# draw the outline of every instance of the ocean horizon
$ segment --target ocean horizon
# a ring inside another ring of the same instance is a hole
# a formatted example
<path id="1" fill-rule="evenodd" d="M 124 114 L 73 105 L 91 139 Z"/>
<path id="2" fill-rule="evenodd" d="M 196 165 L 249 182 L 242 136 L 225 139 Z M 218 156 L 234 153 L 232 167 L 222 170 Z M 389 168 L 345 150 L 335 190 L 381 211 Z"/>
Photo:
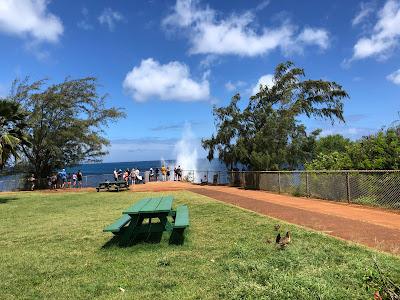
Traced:
<path id="1" fill-rule="evenodd" d="M 77 172 L 79 169 L 85 175 L 109 174 L 113 173 L 114 169 L 119 169 L 126 170 L 127 168 L 131 169 L 133 168 L 138 169 L 143 172 L 152 168 L 154 169 L 158 167 L 159 169 L 165 162 L 165 166 L 169 166 L 173 170 L 175 166 L 178 166 L 175 160 L 150 160 L 148 161 L 137 161 L 115 162 L 89 163 L 80 164 L 72 167 L 67 167 L 65 168 L 68 173 Z M 214 159 L 210 162 L 206 159 L 196 159 L 196 171 L 226 171 L 227 169 L 225 165 L 218 159 Z M 184 170 L 189 170 L 183 165 L 180 166 Z"/>

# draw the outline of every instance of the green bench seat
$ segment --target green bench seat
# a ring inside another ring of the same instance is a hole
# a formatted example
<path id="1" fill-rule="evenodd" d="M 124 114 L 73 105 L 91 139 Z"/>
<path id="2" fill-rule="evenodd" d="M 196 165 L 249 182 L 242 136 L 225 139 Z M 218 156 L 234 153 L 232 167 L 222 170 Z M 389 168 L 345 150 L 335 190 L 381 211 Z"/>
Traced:
<path id="1" fill-rule="evenodd" d="M 189 225 L 189 211 L 187 205 L 181 205 L 176 209 L 175 220 L 169 242 L 172 244 L 182 244 L 184 240 L 184 231 Z"/>
<path id="2" fill-rule="evenodd" d="M 128 190 L 129 188 L 127 182 L 123 181 L 119 181 L 115 182 L 105 182 L 99 183 L 99 185 L 96 189 L 98 193 L 101 189 L 107 189 L 107 191 L 111 191 L 109 190 L 112 189 L 118 192 L 122 189 L 124 189 Z"/>
<path id="3" fill-rule="evenodd" d="M 121 230 L 131 219 L 131 218 L 129 215 L 125 214 L 117 220 L 116 221 L 105 228 L 102 230 L 105 232 L 111 232 L 114 234 L 119 234 Z"/>

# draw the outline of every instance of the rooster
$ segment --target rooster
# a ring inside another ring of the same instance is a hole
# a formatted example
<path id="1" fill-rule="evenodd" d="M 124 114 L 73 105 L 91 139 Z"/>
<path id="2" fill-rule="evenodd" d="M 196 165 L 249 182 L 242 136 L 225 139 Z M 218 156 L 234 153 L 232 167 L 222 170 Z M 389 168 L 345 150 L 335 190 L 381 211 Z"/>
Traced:
<path id="1" fill-rule="evenodd" d="M 289 230 L 284 237 L 281 237 L 280 233 L 279 232 L 276 238 L 276 244 L 281 248 L 283 248 L 287 246 L 291 241 L 291 236 Z"/>

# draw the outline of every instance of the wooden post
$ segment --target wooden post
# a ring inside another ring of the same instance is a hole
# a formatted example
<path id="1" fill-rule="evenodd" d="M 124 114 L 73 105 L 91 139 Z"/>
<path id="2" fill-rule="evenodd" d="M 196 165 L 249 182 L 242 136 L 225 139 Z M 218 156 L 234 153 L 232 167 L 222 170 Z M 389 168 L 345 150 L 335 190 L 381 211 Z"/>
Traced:
<path id="1" fill-rule="evenodd" d="M 278 172 L 278 192 L 281 193 L 281 181 L 280 172 Z"/>
<path id="2" fill-rule="evenodd" d="M 347 198 L 347 202 L 350 203 L 351 201 L 351 196 L 350 181 L 350 176 L 349 172 L 346 172 L 346 184 Z"/>
<path id="3" fill-rule="evenodd" d="M 306 193 L 307 197 L 310 197 L 310 193 L 309 180 L 309 174 L 310 173 L 306 172 Z"/>

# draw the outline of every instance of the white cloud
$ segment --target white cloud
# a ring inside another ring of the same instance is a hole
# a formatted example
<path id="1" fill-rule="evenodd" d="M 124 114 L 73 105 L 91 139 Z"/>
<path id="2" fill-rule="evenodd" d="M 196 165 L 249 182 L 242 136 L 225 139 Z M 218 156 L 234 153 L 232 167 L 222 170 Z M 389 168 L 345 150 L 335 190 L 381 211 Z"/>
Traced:
<path id="1" fill-rule="evenodd" d="M 234 14 L 224 19 L 218 17 L 216 11 L 208 7 L 204 8 L 199 8 L 198 1 L 184 0 L 177 0 L 173 12 L 163 20 L 164 27 L 168 29 L 186 29 L 189 37 L 191 46 L 190 51 L 191 54 L 215 54 L 220 55 L 229 54 L 245 56 L 255 56 L 265 54 L 277 48 L 289 53 L 291 48 L 301 51 L 306 45 L 315 45 L 323 49 L 328 48 L 328 33 L 325 29 L 311 28 L 307 28 L 300 33 L 300 37 L 295 37 L 299 35 L 297 28 L 288 21 L 283 22 L 282 25 L 275 28 L 262 28 L 262 30 L 257 30 L 254 25 L 255 15 L 249 11 L 239 15 Z"/>
<path id="2" fill-rule="evenodd" d="M 400 69 L 398 69 L 398 70 L 388 75 L 386 78 L 390 81 L 397 85 L 400 85 Z"/>
<path id="3" fill-rule="evenodd" d="M 226 90 L 228 90 L 230 92 L 237 92 L 238 90 L 239 89 L 245 86 L 247 84 L 243 81 L 242 81 L 238 80 L 240 81 L 234 82 L 228 81 L 225 85 Z"/>
<path id="4" fill-rule="evenodd" d="M 360 24 L 373 13 L 374 9 L 374 3 L 372 2 L 361 2 L 360 5 L 360 9 L 359 11 L 353 19 L 352 21 L 352 25 L 355 26 Z"/>
<path id="5" fill-rule="evenodd" d="M 322 49 L 324 50 L 328 48 L 329 46 L 329 36 L 327 31 L 322 29 L 315 29 L 307 27 L 302 31 L 297 40 L 299 42 L 301 42 L 305 44 L 313 44 L 318 46 Z"/>
<path id="6" fill-rule="evenodd" d="M 378 19 L 369 37 L 361 37 L 354 46 L 352 60 L 368 58 L 374 56 L 383 59 L 388 57 L 393 49 L 398 46 L 400 35 L 400 0 L 388 0 L 383 7 L 377 14 Z"/>
<path id="7" fill-rule="evenodd" d="M 274 75 L 270 74 L 267 74 L 260 77 L 256 85 L 253 86 L 252 91 L 252 95 L 256 95 L 259 91 L 260 90 L 260 86 L 271 88 L 274 84 L 274 80 L 273 82 Z"/>
<path id="8" fill-rule="evenodd" d="M 102 13 L 98 18 L 99 22 L 103 25 L 107 25 L 110 31 L 113 31 L 115 27 L 116 22 L 122 21 L 123 19 L 123 17 L 121 13 L 117 11 L 115 11 L 110 8 L 105 8 Z"/>
<path id="9" fill-rule="evenodd" d="M 152 97 L 158 98 L 162 100 L 193 101 L 207 100 L 210 96 L 209 84 L 206 72 L 201 81 L 197 82 L 190 77 L 190 71 L 187 65 L 177 61 L 173 61 L 163 65 L 151 58 L 141 61 L 140 65 L 135 67 L 126 75 L 123 86 L 126 91 L 131 94 L 134 99 L 138 101 L 143 102 Z"/>
<path id="10" fill-rule="evenodd" d="M 58 41 L 63 32 L 63 25 L 60 19 L 52 13 L 48 12 L 47 8 L 49 1 L 43 0 L 0 0 L 0 31 L 14 35 L 23 36 L 27 36 L 31 38 L 36 42 L 51 42 L 53 43 Z"/>

